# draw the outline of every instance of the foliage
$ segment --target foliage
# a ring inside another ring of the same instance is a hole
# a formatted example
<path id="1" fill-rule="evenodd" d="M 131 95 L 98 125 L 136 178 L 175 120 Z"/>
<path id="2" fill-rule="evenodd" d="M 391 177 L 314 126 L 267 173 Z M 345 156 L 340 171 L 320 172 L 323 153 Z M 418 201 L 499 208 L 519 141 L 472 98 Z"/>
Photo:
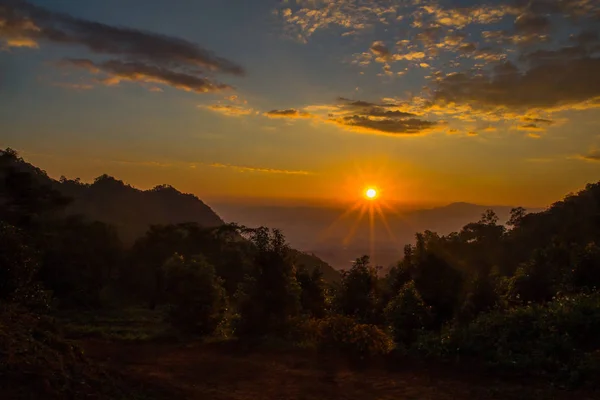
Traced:
<path id="1" fill-rule="evenodd" d="M 123 264 L 123 251 L 121 243 L 114 228 L 100 222 L 90 222 L 74 217 L 69 217 L 58 223 L 45 235 L 39 246 L 43 249 L 41 253 L 41 266 L 39 275 L 45 287 L 52 291 L 55 297 L 59 299 L 61 307 L 97 307 L 101 306 L 102 291 L 116 280 Z"/>
<path id="2" fill-rule="evenodd" d="M 380 288 L 376 268 L 372 267 L 368 256 L 364 256 L 355 260 L 350 270 L 342 272 L 342 279 L 336 293 L 336 307 L 339 312 L 344 315 L 353 317 L 363 323 L 377 323 L 381 322 Z"/>
<path id="3" fill-rule="evenodd" d="M 288 247 L 281 232 L 263 227 L 245 231 L 256 250 L 253 262 L 253 271 L 241 284 L 236 294 L 237 309 L 239 314 L 236 323 L 235 331 L 238 336 L 260 337 L 270 333 L 274 335 L 284 335 L 289 330 L 291 318 L 299 314 L 301 289 L 296 278 L 295 270 L 289 255 Z"/>
<path id="4" fill-rule="evenodd" d="M 417 345 L 419 349 L 427 353 L 448 357 L 475 357 L 485 360 L 492 365 L 504 369 L 532 373 L 544 374 L 573 383 L 590 378 L 599 372 L 600 363 L 595 362 L 600 346 L 600 293 L 582 294 L 571 296 L 558 297 L 546 305 L 535 304 L 519 307 L 506 311 L 496 311 L 482 314 L 471 323 L 465 326 L 454 326 L 446 328 L 437 336 L 430 336 Z"/>
<path id="5" fill-rule="evenodd" d="M 311 271 L 307 268 L 302 266 L 297 269 L 296 274 L 296 278 L 300 286 L 301 291 L 300 298 L 300 302 L 303 312 L 314 317 L 319 318 L 324 317 L 327 311 L 327 290 L 323 278 L 323 274 L 320 268 L 316 267 Z"/>
<path id="6" fill-rule="evenodd" d="M 420 332 L 427 328 L 431 322 L 431 309 L 424 302 L 416 288 L 414 282 L 410 281 L 403 286 L 398 293 L 388 304 L 385 310 L 385 314 L 386 322 L 391 328 L 395 342 L 402 344 L 409 345 L 414 342 Z"/>
<path id="7" fill-rule="evenodd" d="M 183 257 L 176 254 L 169 259 L 163 266 L 165 278 L 166 299 L 169 305 L 169 320 L 176 327 L 186 332 L 202 335 L 212 335 L 222 322 L 227 309 L 227 297 L 222 285 L 222 280 L 217 277 L 213 266 L 207 263 L 205 259 L 198 256 L 187 260 Z"/>
<path id="8" fill-rule="evenodd" d="M 39 265 L 33 250 L 25 244 L 25 240 L 22 231 L 12 226 L 0 221 L 0 302 L 3 301 L 20 305 L 33 310 L 41 311 L 49 308 L 49 295 L 43 288 L 39 281 L 37 281 L 37 276 Z"/>
<path id="9" fill-rule="evenodd" d="M 323 351 L 331 351 L 338 352 L 347 356 L 362 358 L 372 356 L 387 354 L 393 349 L 393 342 L 389 336 L 381 329 L 375 325 L 358 323 L 354 318 L 338 315 L 316 321 L 316 338 L 317 346 Z"/>

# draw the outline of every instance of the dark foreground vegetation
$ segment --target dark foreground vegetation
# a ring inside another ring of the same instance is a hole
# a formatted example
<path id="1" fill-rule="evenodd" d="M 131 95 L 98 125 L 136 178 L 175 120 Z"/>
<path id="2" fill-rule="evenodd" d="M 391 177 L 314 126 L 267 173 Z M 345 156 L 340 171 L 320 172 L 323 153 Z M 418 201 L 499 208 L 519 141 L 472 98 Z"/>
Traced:
<path id="1" fill-rule="evenodd" d="M 416 235 L 416 244 L 405 246 L 404 258 L 383 278 L 364 256 L 340 276 L 330 272 L 325 279 L 318 260 L 289 248 L 281 232 L 264 228 L 250 229 L 234 225 L 204 226 L 197 223 L 155 224 L 132 244 L 124 243 L 117 228 L 89 216 L 67 212 L 70 199 L 39 170 L 32 172 L 9 148 L 0 154 L 0 392 L 11 398 L 338 398 L 547 398 L 594 398 L 600 368 L 600 206 L 600 183 L 591 185 L 540 213 L 528 214 L 521 208 L 514 209 L 506 226 L 490 211 L 458 232 L 443 236 L 428 231 Z"/>

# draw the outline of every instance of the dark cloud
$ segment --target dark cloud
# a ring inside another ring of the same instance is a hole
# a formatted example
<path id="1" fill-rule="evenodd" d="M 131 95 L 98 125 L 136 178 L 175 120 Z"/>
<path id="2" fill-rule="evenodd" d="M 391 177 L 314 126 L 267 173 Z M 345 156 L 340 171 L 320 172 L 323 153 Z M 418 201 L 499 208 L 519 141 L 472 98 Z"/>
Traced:
<path id="1" fill-rule="evenodd" d="M 570 41 L 575 43 L 581 46 L 585 46 L 587 45 L 600 43 L 600 34 L 598 31 L 588 30 L 584 30 L 576 34 L 571 36 Z"/>
<path id="2" fill-rule="evenodd" d="M 593 150 L 589 152 L 589 153 L 581 155 L 578 158 L 588 161 L 595 162 L 600 162 L 600 150 Z"/>
<path id="3" fill-rule="evenodd" d="M 263 114 L 266 116 L 272 118 L 309 118 L 313 116 L 309 113 L 294 109 L 286 109 L 284 110 L 272 110 Z"/>
<path id="4" fill-rule="evenodd" d="M 585 103 L 591 102 L 595 104 L 600 96 L 600 81 L 597 76 L 600 69 L 600 59 L 568 48 L 558 50 L 535 52 L 525 57 L 529 66 L 523 72 L 511 63 L 504 63 L 496 71 L 489 74 L 463 73 L 451 74 L 438 81 L 433 98 L 435 102 L 446 103 L 466 104 L 475 109 L 488 108 L 499 108 L 513 110 L 523 110 L 535 108 L 546 109 L 577 106 L 585 107 Z"/>
<path id="5" fill-rule="evenodd" d="M 358 100 L 353 100 L 342 97 L 338 97 L 338 102 L 342 104 L 346 109 L 353 108 L 389 108 L 397 106 L 392 103 L 380 103 L 382 104 Z"/>
<path id="6" fill-rule="evenodd" d="M 377 133 L 406 134 L 418 134 L 436 125 L 438 123 L 414 118 L 405 119 L 393 118 L 373 119 L 366 116 L 355 115 L 341 118 L 334 121 L 340 125 L 358 128 Z"/>
<path id="7" fill-rule="evenodd" d="M 375 56 L 376 57 L 376 61 L 381 62 L 385 62 L 390 59 L 391 54 L 390 51 L 384 43 L 385 42 L 379 41 L 377 41 L 372 43 L 370 50 Z"/>
<path id="8" fill-rule="evenodd" d="M 467 43 L 462 45 L 457 49 L 460 51 L 466 53 L 470 53 L 475 52 L 477 48 L 475 44 L 471 43 Z"/>
<path id="9" fill-rule="evenodd" d="M 145 75 L 159 77 L 165 83 L 203 93 L 202 88 L 221 88 L 227 85 L 212 84 L 202 75 L 202 71 L 227 73 L 235 75 L 244 75 L 244 69 L 239 65 L 212 52 L 184 39 L 123 27 L 118 27 L 74 17 L 68 14 L 55 12 L 23 1 L 0 0 L 0 38 L 4 38 L 7 43 L 28 43 L 49 42 L 75 46 L 82 46 L 94 53 L 118 56 L 125 61 L 112 60 L 101 64 L 103 70 L 132 78 L 138 71 Z"/>
<path id="10" fill-rule="evenodd" d="M 334 113 L 330 114 L 329 121 L 346 128 L 373 133 L 394 134 L 417 134 L 422 133 L 439 124 L 436 122 L 428 121 L 417 118 L 416 114 L 399 109 L 400 105 L 392 103 L 376 103 L 358 100 L 352 100 L 344 98 L 338 98 L 339 105 L 337 105 Z"/>
<path id="11" fill-rule="evenodd" d="M 555 122 L 554 121 L 547 119 L 542 118 L 538 118 L 524 117 L 522 120 L 525 122 L 529 122 L 535 124 L 544 124 L 551 125 Z"/>
<path id="12" fill-rule="evenodd" d="M 538 14 L 562 14 L 571 17 L 584 17 L 592 15 L 597 12 L 600 6 L 596 0 L 514 0 L 515 8 L 519 8 L 527 12 Z"/>
<path id="13" fill-rule="evenodd" d="M 205 78 L 174 71 L 168 69 L 146 64 L 142 62 L 126 62 L 118 60 L 110 60 L 99 64 L 87 59 L 66 59 L 61 61 L 61 65 L 73 66 L 85 69 L 93 73 L 103 72 L 109 76 L 101 82 L 109 85 L 118 83 L 123 80 L 138 82 L 146 82 L 166 84 L 182 90 L 193 91 L 198 93 L 213 92 L 231 88 L 229 85 L 215 83 Z"/>
<path id="14" fill-rule="evenodd" d="M 531 124 L 526 124 L 518 126 L 519 131 L 520 130 L 531 131 L 542 131 L 545 129 L 533 123 L 529 123 Z"/>
<path id="15" fill-rule="evenodd" d="M 524 13 L 516 18 L 514 26 L 517 33 L 540 33 L 549 30 L 551 25 L 550 21 L 546 16 L 538 14 L 528 13 Z"/>

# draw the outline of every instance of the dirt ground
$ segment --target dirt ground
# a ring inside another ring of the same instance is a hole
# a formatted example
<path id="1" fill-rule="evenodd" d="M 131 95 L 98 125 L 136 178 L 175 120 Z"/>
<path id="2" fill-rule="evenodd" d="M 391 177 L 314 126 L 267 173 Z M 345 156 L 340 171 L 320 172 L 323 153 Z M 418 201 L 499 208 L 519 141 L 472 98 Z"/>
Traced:
<path id="1" fill-rule="evenodd" d="M 259 352 L 245 353 L 237 351 L 228 351 L 214 346 L 199 344 L 188 345 L 119 343 L 100 340 L 89 340 L 82 343 L 87 356 L 118 370 L 139 382 L 147 382 L 148 386 L 160 388 L 160 393 L 168 393 L 167 398 L 176 399 L 254 400 L 263 399 L 349 399 L 439 400 L 452 399 L 571 399 L 583 400 L 600 398 L 597 394 L 565 391 L 551 388 L 546 384 L 535 384 L 503 379 L 496 379 L 474 372 L 405 367 L 395 371 L 378 367 L 371 367 L 359 370 L 347 367 L 343 363 L 327 361 L 317 356 L 299 352 Z"/>

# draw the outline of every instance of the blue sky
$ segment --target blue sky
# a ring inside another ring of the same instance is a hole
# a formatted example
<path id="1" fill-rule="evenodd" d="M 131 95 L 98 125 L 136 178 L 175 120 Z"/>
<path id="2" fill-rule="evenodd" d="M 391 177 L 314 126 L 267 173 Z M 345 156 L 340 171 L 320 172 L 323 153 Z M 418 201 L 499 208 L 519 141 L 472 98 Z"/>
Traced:
<path id="1" fill-rule="evenodd" d="M 88 181 L 105 172 L 145 189 L 165 182 L 206 199 L 238 198 L 346 200 L 370 184 L 386 188 L 391 201 L 441 203 L 464 201 L 542 206 L 598 178 L 600 170 L 600 58 L 600 6 L 593 0 L 474 1 L 390 0 L 228 1 L 107 0 L 103 1 L 0 1 L 0 145 L 12 147 L 53 176 L 79 177 Z"/>

